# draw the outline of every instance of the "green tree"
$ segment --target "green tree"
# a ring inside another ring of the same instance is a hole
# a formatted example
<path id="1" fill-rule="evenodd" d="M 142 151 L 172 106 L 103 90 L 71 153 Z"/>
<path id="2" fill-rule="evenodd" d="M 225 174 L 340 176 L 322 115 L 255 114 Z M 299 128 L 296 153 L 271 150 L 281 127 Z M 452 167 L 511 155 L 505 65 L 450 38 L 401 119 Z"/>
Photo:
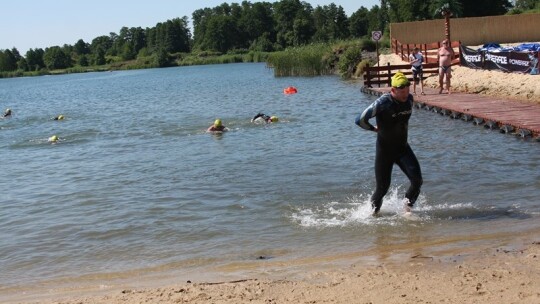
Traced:
<path id="1" fill-rule="evenodd" d="M 349 37 L 350 37 L 349 24 L 349 19 L 346 14 L 342 6 L 338 6 L 334 16 L 335 20 L 335 38 L 338 39 L 345 39 Z M 332 2 L 331 7 L 333 4 Z"/>
<path id="2" fill-rule="evenodd" d="M 7 49 L 3 51 L 0 50 L 0 71 L 15 71 L 17 68 L 17 62 L 16 57 L 11 50 Z"/>
<path id="3" fill-rule="evenodd" d="M 167 51 L 172 53 L 177 52 L 190 52 L 190 45 L 191 35 L 188 28 L 188 20 L 185 16 L 182 18 L 177 18 L 167 21 L 168 30 L 167 33 Z"/>
<path id="4" fill-rule="evenodd" d="M 443 17 L 445 20 L 445 38 L 451 42 L 450 29 L 450 16 L 460 16 L 462 13 L 462 8 L 461 3 L 457 0 L 435 0 L 432 4 L 432 8 L 434 11 L 434 16 L 435 18 L 439 17 Z"/>
<path id="5" fill-rule="evenodd" d="M 352 14 L 349 20 L 349 30 L 352 37 L 359 38 L 368 35 L 369 17 L 369 12 L 367 8 L 361 6 L 357 11 Z"/>
<path id="6" fill-rule="evenodd" d="M 23 58 L 20 54 L 17 48 L 13 47 L 11 51 L 14 57 L 17 62 Z"/>
<path id="7" fill-rule="evenodd" d="M 523 11 L 535 9 L 536 8 L 540 9 L 540 0 L 516 0 L 515 3 L 515 8 Z"/>
<path id="8" fill-rule="evenodd" d="M 304 22 L 296 22 L 296 20 L 301 13 L 304 9 L 304 5 L 298 0 L 283 0 L 274 3 L 274 18 L 276 26 L 276 36 L 277 43 L 281 45 L 282 47 L 286 47 L 295 45 L 295 35 L 294 30 L 295 22 L 297 23 L 297 27 L 301 27 Z"/>
<path id="9" fill-rule="evenodd" d="M 74 52 L 78 55 L 90 54 L 90 47 L 88 43 L 84 42 L 84 40 L 83 39 L 80 39 L 75 43 L 74 48 Z"/>
<path id="10" fill-rule="evenodd" d="M 156 51 L 162 48 L 171 53 L 178 52 L 190 52 L 191 48 L 191 34 L 187 25 L 187 16 L 182 18 L 177 18 L 170 20 L 168 20 L 164 23 L 159 23 L 154 27 L 146 30 L 145 35 L 146 45 L 151 51 Z M 138 52 L 142 43 L 139 43 L 134 49 Z"/>
<path id="11" fill-rule="evenodd" d="M 158 67 L 165 67 L 169 65 L 169 60 L 167 51 L 163 48 L 159 48 L 154 54 L 154 57 L 153 62 L 154 60 L 154 65 Z"/>
<path id="12" fill-rule="evenodd" d="M 133 48 L 132 44 L 130 43 L 124 43 L 119 54 L 121 56 L 123 60 L 130 60 L 135 59 L 137 54 Z"/>
<path id="13" fill-rule="evenodd" d="M 105 56 L 106 52 L 103 48 L 95 48 L 97 49 L 93 52 L 93 56 L 92 61 L 93 65 L 102 65 L 106 64 L 106 60 Z"/>
<path id="14" fill-rule="evenodd" d="M 329 16 L 327 16 L 325 11 L 322 6 L 317 6 L 313 12 L 313 17 L 315 29 L 315 32 L 312 39 L 316 42 L 324 42 L 329 40 L 330 35 L 330 31 L 328 23 L 329 23 Z"/>
<path id="15" fill-rule="evenodd" d="M 205 8 L 203 9 L 199 9 L 193 12 L 192 15 L 193 28 L 194 32 L 193 37 L 193 48 L 197 49 L 201 49 L 202 42 L 203 42 L 207 26 L 207 22 L 209 18 L 213 15 L 211 8 Z"/>
<path id="16" fill-rule="evenodd" d="M 71 57 L 67 54 L 58 46 L 54 46 L 52 47 L 46 48 L 43 58 L 45 65 L 49 70 L 58 69 L 62 69 L 67 68 L 71 66 Z"/>
<path id="17" fill-rule="evenodd" d="M 272 14 L 272 4 L 265 2 L 257 2 L 253 4 L 243 0 L 242 5 L 243 10 L 241 15 L 237 22 L 238 26 L 238 30 L 242 33 L 242 36 L 246 43 L 252 46 L 255 45 L 264 46 L 271 46 L 275 40 L 274 20 Z M 267 47 L 262 47 L 263 49 L 267 49 Z"/>
<path id="18" fill-rule="evenodd" d="M 368 32 L 367 30 L 368 35 L 373 31 L 383 31 L 385 28 L 385 20 L 382 16 L 384 12 L 381 10 L 379 6 L 375 5 L 370 10 L 368 16 Z"/>
<path id="19" fill-rule="evenodd" d="M 350 78 L 359 62 L 362 60 L 361 47 L 351 47 L 347 49 L 339 59 L 338 66 L 340 75 L 344 78 Z"/>
<path id="20" fill-rule="evenodd" d="M 445 15 L 456 17 L 462 17 L 464 12 L 462 2 L 458 0 L 432 0 L 430 7 L 432 14 L 435 19 L 445 18 Z"/>
<path id="21" fill-rule="evenodd" d="M 119 35 L 114 32 L 110 32 L 108 38 L 108 39 L 110 42 L 111 46 L 107 49 L 106 54 L 112 56 L 117 56 L 120 51 L 122 45 L 118 43 L 119 37 Z"/>
<path id="22" fill-rule="evenodd" d="M 250 47 L 251 50 L 255 51 L 266 52 L 270 52 L 274 51 L 274 47 L 273 43 L 269 37 L 271 35 L 268 33 L 263 33 L 263 34 L 253 41 Z"/>
<path id="23" fill-rule="evenodd" d="M 112 48 L 113 44 L 113 39 L 112 37 L 103 35 L 104 36 L 99 36 L 93 39 L 90 45 L 91 53 L 95 56 L 99 55 L 98 54 L 98 53 L 103 55 L 103 56 Z"/>
<path id="24" fill-rule="evenodd" d="M 78 62 L 79 65 L 85 67 L 83 66 L 88 66 L 89 64 L 88 56 L 86 54 L 80 55 Z"/>
<path id="25" fill-rule="evenodd" d="M 313 16 L 315 31 L 313 36 L 313 40 L 323 42 L 332 41 L 338 39 L 344 39 L 349 37 L 349 20 L 341 6 L 337 7 L 333 2 L 332 4 L 323 6 L 324 7 L 318 6 L 313 10 Z"/>
<path id="26" fill-rule="evenodd" d="M 388 15 L 389 21 L 393 23 L 413 21 L 431 19 L 431 14 L 430 10 L 429 1 L 421 0 L 387 0 L 388 8 Z"/>
<path id="27" fill-rule="evenodd" d="M 28 70 L 35 71 L 37 71 L 45 67 L 44 61 L 43 60 L 44 50 L 40 48 L 35 48 L 37 49 L 29 49 L 25 55 L 28 67 Z"/>
<path id="28" fill-rule="evenodd" d="M 133 28 L 122 27 L 120 31 L 119 35 L 112 35 L 112 32 L 110 37 L 113 42 L 113 46 L 112 48 L 116 54 L 121 56 L 125 60 L 130 60 L 135 58 L 140 49 L 144 48 L 146 45 L 146 34 L 144 30 L 140 27 L 131 27 Z"/>
<path id="29" fill-rule="evenodd" d="M 20 57 L 22 58 L 18 60 L 17 65 L 18 69 L 24 71 L 28 71 L 29 69 L 29 65 L 28 67 L 27 61 L 24 57 Z"/>
<path id="30" fill-rule="evenodd" d="M 385 31 L 389 28 L 390 19 L 389 18 L 389 14 L 388 10 L 389 10 L 388 0 L 381 0 L 381 4 L 379 10 L 377 14 L 378 22 L 379 23 L 378 30 Z M 375 7 L 376 6 L 372 7 L 375 8 Z"/>
<path id="31" fill-rule="evenodd" d="M 315 31 L 313 19 L 312 20 L 311 15 L 305 14 L 301 14 L 294 20 L 293 27 L 293 45 L 298 46 L 306 44 L 310 42 L 313 35 Z"/>
<path id="32" fill-rule="evenodd" d="M 461 4 L 462 10 L 461 14 L 455 14 L 454 12 L 454 17 L 478 17 L 489 16 L 502 15 L 507 13 L 511 9 L 512 5 L 508 0 L 480 0 L 470 1 L 462 0 L 458 2 L 462 3 Z"/>
<path id="33" fill-rule="evenodd" d="M 202 45 L 204 49 L 212 50 L 224 53 L 232 48 L 238 32 L 234 22 L 231 17 L 225 16 L 213 16 L 208 22 L 204 39 Z"/>
<path id="34" fill-rule="evenodd" d="M 147 45 L 146 39 L 146 35 L 145 30 L 144 30 L 140 27 L 133 28 L 133 27 L 129 30 L 131 30 L 131 38 L 132 38 L 131 42 L 134 52 L 137 53 L 143 48 Z"/>

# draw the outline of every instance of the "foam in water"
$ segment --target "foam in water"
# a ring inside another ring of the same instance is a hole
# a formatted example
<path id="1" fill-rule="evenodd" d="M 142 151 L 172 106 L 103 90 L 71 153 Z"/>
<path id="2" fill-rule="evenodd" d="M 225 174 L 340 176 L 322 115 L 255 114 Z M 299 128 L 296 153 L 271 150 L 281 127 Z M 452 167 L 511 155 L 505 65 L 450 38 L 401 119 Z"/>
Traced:
<path id="1" fill-rule="evenodd" d="M 404 211 L 403 202 L 404 192 L 398 187 L 390 189 L 389 193 L 385 196 L 379 217 L 372 216 L 372 211 L 370 199 L 371 195 L 365 194 L 360 194 L 351 198 L 347 198 L 345 202 L 338 202 L 334 201 L 311 207 L 305 207 L 301 208 L 292 214 L 293 221 L 303 227 L 309 228 L 310 227 L 322 228 L 329 227 L 343 227 L 353 225 L 372 225 L 376 224 L 395 225 L 403 221 L 402 215 Z M 424 210 L 422 206 L 425 202 L 425 198 L 420 196 L 414 208 L 415 212 L 420 212 Z M 422 215 L 422 219 L 429 219 Z"/>
<path id="2" fill-rule="evenodd" d="M 403 206 L 404 191 L 399 187 L 393 187 L 385 197 L 383 203 L 379 217 L 373 217 L 370 199 L 371 194 L 361 194 L 348 198 L 343 202 L 333 201 L 313 206 L 304 206 L 293 212 L 291 219 L 297 224 L 306 228 L 317 228 L 340 227 L 359 225 L 398 225 L 404 221 L 402 216 L 404 211 Z M 519 205 L 511 205 L 507 208 L 500 208 L 472 202 L 442 202 L 438 203 L 428 202 L 425 196 L 420 195 L 413 210 L 414 219 L 422 221 L 470 219 L 483 220 L 489 220 L 503 217 L 518 218 L 529 216 L 531 214 L 524 214 Z"/>

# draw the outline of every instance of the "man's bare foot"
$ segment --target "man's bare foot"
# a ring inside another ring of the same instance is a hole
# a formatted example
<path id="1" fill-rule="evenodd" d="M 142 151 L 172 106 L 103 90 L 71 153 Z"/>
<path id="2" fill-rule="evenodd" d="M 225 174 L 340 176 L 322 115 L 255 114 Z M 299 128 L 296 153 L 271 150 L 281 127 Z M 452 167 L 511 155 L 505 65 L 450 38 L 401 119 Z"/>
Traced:
<path id="1" fill-rule="evenodd" d="M 439 94 L 442 94 L 443 89 L 442 88 L 439 90 Z"/>
<path id="2" fill-rule="evenodd" d="M 412 206 L 409 200 L 410 199 L 404 198 L 403 200 L 404 208 L 404 212 L 407 213 L 411 213 L 412 211 Z"/>

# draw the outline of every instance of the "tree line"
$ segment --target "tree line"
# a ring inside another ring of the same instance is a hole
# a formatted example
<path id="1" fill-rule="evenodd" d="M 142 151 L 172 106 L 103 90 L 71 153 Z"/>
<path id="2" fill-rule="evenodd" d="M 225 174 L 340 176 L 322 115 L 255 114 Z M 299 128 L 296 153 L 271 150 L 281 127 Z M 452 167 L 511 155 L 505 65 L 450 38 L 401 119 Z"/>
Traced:
<path id="1" fill-rule="evenodd" d="M 454 17 L 474 17 L 517 13 L 533 9 L 540 9 L 539 0 L 516 0 L 515 7 L 507 0 L 380 0 L 380 5 L 376 5 L 369 9 L 361 6 L 351 16 L 347 16 L 343 8 L 334 4 L 312 7 L 308 2 L 297 0 L 283 0 L 276 2 L 260 2 L 224 3 L 213 8 L 198 9 L 192 13 L 193 34 L 188 25 L 188 17 L 177 18 L 158 23 L 153 27 L 144 29 L 140 27 L 122 27 L 119 32 L 96 37 L 90 43 L 79 39 L 74 45 L 53 46 L 45 48 L 29 49 L 23 57 L 16 48 L 0 50 L 0 71 L 33 71 L 63 69 L 76 66 L 86 67 L 144 58 L 155 66 L 166 66 L 170 64 L 171 54 L 181 55 L 188 53 L 204 55 L 213 54 L 239 53 L 251 51 L 268 52 L 280 51 L 289 47 L 306 45 L 312 43 L 323 43 L 346 39 L 354 39 L 370 36 L 371 31 L 378 30 L 387 31 L 389 23 L 434 19 L 443 17 L 433 13 L 443 5 L 448 4 L 454 9 Z"/>

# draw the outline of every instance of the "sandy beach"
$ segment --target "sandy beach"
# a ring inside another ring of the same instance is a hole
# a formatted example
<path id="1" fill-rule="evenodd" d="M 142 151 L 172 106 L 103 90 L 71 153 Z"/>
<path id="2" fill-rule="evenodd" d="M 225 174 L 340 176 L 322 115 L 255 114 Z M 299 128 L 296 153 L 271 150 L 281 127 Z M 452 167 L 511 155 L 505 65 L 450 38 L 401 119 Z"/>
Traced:
<path id="1" fill-rule="evenodd" d="M 57 303 L 72 304 L 95 303 L 250 303 L 372 303 L 540 303 L 540 236 L 534 232 L 514 238 L 510 243 L 494 246 L 465 246 L 458 250 L 435 254 L 416 254 L 396 248 L 388 250 L 376 262 L 366 265 L 353 259 L 348 266 L 334 268 L 311 266 L 303 273 L 294 276 L 268 279 L 263 276 L 254 275 L 236 280 L 192 282 L 182 282 L 157 288 L 128 288 L 91 293 L 85 296 L 66 296 L 58 295 L 30 303 Z M 407 255 L 397 259 L 392 257 L 400 255 Z"/>

